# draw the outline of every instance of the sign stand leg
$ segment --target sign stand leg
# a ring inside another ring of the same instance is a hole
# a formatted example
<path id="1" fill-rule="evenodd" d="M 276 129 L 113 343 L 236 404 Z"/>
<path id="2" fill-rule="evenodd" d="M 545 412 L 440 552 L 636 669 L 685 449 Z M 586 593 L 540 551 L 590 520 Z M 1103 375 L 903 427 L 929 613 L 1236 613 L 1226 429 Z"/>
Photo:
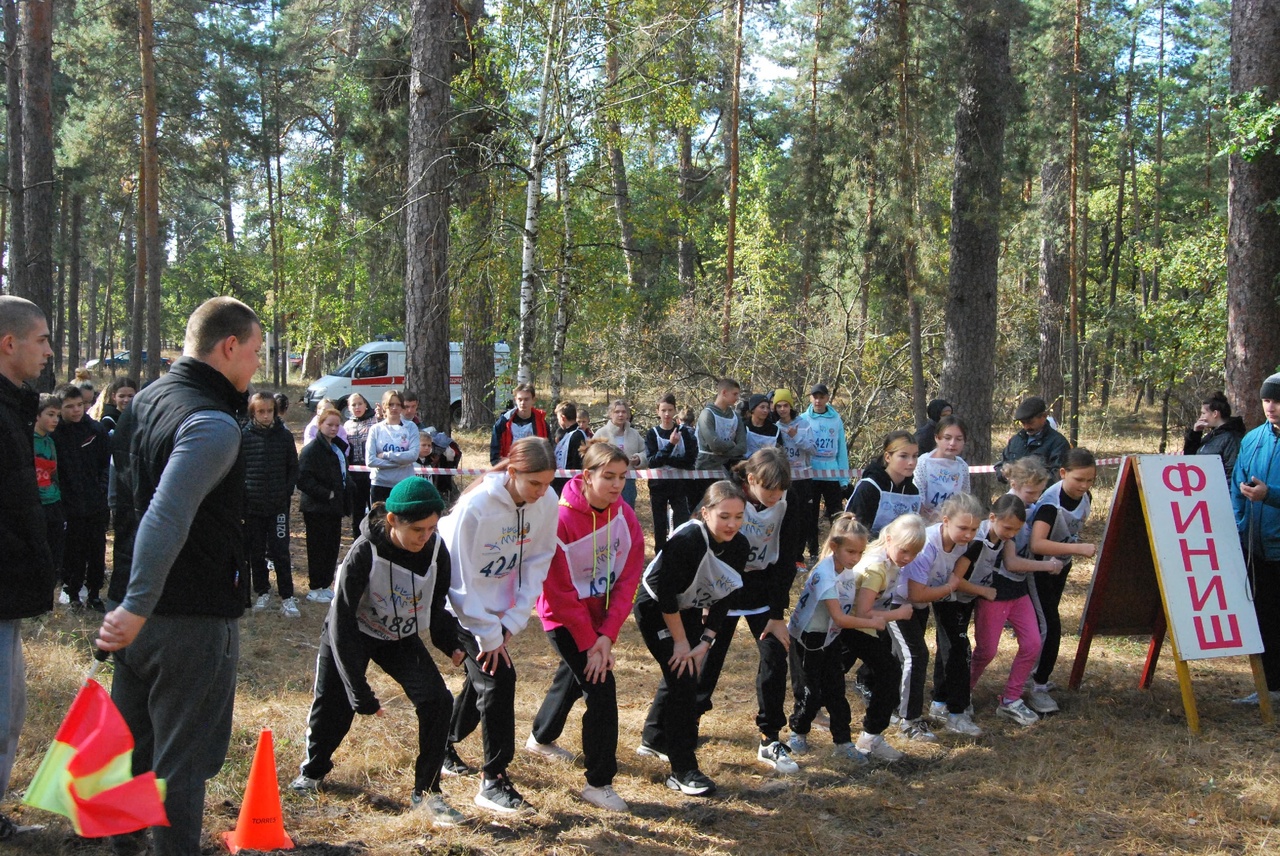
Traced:
<path id="1" fill-rule="evenodd" d="M 1199 717 L 1190 677 L 1189 668 L 1184 660 L 1178 659 L 1175 651 L 1175 666 L 1183 700 L 1184 710 L 1186 714 L 1188 726 L 1191 732 L 1198 736 L 1201 732 Z"/>
<path id="2" fill-rule="evenodd" d="M 1274 723 L 1274 716 L 1270 697 L 1260 655 L 1249 655 L 1250 663 L 1258 696 L 1261 716 L 1264 723 L 1270 725 Z"/>
<path id="3" fill-rule="evenodd" d="M 1156 615 L 1152 623 L 1152 634 L 1146 661 L 1140 680 L 1139 687 L 1143 689 L 1150 689 L 1161 649 L 1167 629 L 1167 619 L 1162 609 Z"/>
<path id="4" fill-rule="evenodd" d="M 1068 683 L 1068 690 L 1077 690 L 1081 684 L 1093 636 L 1093 622 L 1086 616 L 1082 626 L 1076 655 Z"/>

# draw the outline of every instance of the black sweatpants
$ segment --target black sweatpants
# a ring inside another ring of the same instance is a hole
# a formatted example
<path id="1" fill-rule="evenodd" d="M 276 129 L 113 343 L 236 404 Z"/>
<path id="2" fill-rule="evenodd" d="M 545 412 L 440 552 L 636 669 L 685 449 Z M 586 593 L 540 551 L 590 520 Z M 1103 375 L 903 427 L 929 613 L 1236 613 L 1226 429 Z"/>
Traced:
<path id="1" fill-rule="evenodd" d="M 335 514 L 303 512 L 306 535 L 306 545 L 308 565 L 309 588 L 313 590 L 330 588 L 334 580 L 340 551 L 341 539 L 342 516 Z"/>
<path id="2" fill-rule="evenodd" d="M 82 585 L 86 586 L 89 598 L 99 597 L 103 588 L 105 577 L 106 532 L 109 519 L 109 514 L 86 516 L 68 516 L 66 522 L 66 535 L 63 559 L 63 571 L 64 589 L 73 600 L 77 600 Z"/>
<path id="3" fill-rule="evenodd" d="M 820 521 L 824 515 L 828 521 L 844 511 L 845 498 L 839 481 L 815 479 L 810 480 L 812 487 L 810 538 L 808 545 L 809 555 L 816 560 L 819 555 L 819 537 Z"/>
<path id="4" fill-rule="evenodd" d="M 697 769 L 696 749 L 699 721 L 697 710 L 698 676 L 687 671 L 677 677 L 668 664 L 674 650 L 674 641 L 668 631 L 656 602 L 646 601 L 635 607 L 634 615 L 646 645 L 659 666 L 662 676 L 646 718 L 642 734 L 643 743 L 668 755 L 672 771 L 677 774 Z M 702 632 L 702 609 L 687 609 L 680 613 L 686 637 L 695 647 Z"/>
<path id="5" fill-rule="evenodd" d="M 859 660 L 871 669 L 869 675 L 871 698 L 863 719 L 863 730 L 869 734 L 880 734 L 888 727 L 893 709 L 898 706 L 900 694 L 901 666 L 894 654 L 888 631 L 879 631 L 875 636 L 855 629 L 847 629 L 841 632 L 839 639 L 842 649 L 841 656 L 843 671 L 847 674 Z"/>
<path id="6" fill-rule="evenodd" d="M 1280 690 L 1280 561 L 1270 561 L 1256 555 L 1249 566 L 1249 576 L 1253 584 L 1254 605 L 1264 649 L 1261 657 L 1268 689 L 1272 691 Z"/>
<path id="7" fill-rule="evenodd" d="M 929 653 L 925 637 L 929 614 L 929 608 L 916 608 L 911 618 L 888 623 L 888 632 L 892 642 L 894 654 L 901 665 L 899 716 L 906 720 L 915 720 L 921 717 L 923 710 L 924 693 L 928 669 Z"/>
<path id="8" fill-rule="evenodd" d="M 851 742 L 851 709 L 847 698 L 840 639 L 836 639 L 828 647 L 822 647 L 826 637 L 826 633 L 806 632 L 798 639 L 793 639 L 789 658 L 794 680 L 801 688 L 794 711 L 789 720 L 790 729 L 796 734 L 807 735 L 818 712 L 825 707 L 828 712 L 833 742 L 838 745 Z"/>
<path id="9" fill-rule="evenodd" d="M 448 725 L 448 743 L 453 744 L 462 741 L 481 724 L 484 756 L 482 768 L 485 778 L 491 780 L 504 773 L 514 757 L 515 745 L 515 696 L 516 674 L 514 667 L 500 659 L 495 674 L 486 673 L 478 662 L 479 646 L 472 634 L 463 628 L 458 633 L 458 647 L 465 652 L 464 665 L 466 676 L 462 690 L 454 700 L 451 716 Z"/>
<path id="10" fill-rule="evenodd" d="M 416 635 L 394 641 L 377 640 L 357 632 L 356 637 L 364 647 L 361 673 L 367 670 L 369 661 L 376 663 L 403 688 L 406 697 L 414 706 L 418 727 L 418 752 L 414 769 L 414 790 L 418 792 L 440 792 L 440 771 L 444 760 L 448 726 L 447 713 L 453 700 L 435 664 L 420 638 Z M 339 672 L 332 646 L 329 625 L 327 621 L 322 629 L 313 700 L 308 721 L 306 757 L 300 768 L 303 775 L 320 780 L 333 769 L 332 755 L 349 731 L 355 714 Z"/>
<path id="11" fill-rule="evenodd" d="M 281 598 L 294 597 L 294 589 L 291 568 L 289 525 L 289 516 L 287 512 L 274 515 L 246 515 L 244 522 L 245 549 L 249 560 L 254 595 L 262 595 L 270 592 L 270 582 L 267 562 L 269 558 L 274 567 L 277 581 L 278 592 Z"/>
<path id="12" fill-rule="evenodd" d="M 687 481 L 678 479 L 650 479 L 648 482 L 651 508 L 654 524 L 655 552 L 660 552 L 665 545 L 669 534 L 667 508 L 671 509 L 671 528 L 677 528 L 691 518 Z"/>
<path id="13" fill-rule="evenodd" d="M 351 530 L 353 539 L 360 536 L 360 525 L 364 520 L 371 502 L 371 488 L 370 473 L 364 472 L 348 472 L 348 497 L 351 520 Z"/>
<path id="14" fill-rule="evenodd" d="M 615 678 L 611 670 L 600 683 L 589 682 L 586 677 L 587 654 L 579 649 L 570 632 L 562 626 L 547 632 L 547 638 L 562 660 L 533 723 L 532 735 L 540 743 L 552 743 L 560 737 L 576 700 L 585 697 L 586 708 L 582 720 L 582 743 L 587 783 L 594 787 L 610 786 L 617 772 L 618 713 Z"/>
<path id="15" fill-rule="evenodd" d="M 784 708 L 787 685 L 787 651 L 781 642 L 772 636 L 760 639 L 769 618 L 768 612 L 744 616 L 759 653 L 759 661 L 756 674 L 756 686 L 758 707 L 755 722 L 762 737 L 769 742 L 779 739 L 779 731 L 787 722 Z M 697 709 L 700 717 L 712 709 L 712 698 L 724 665 L 728 650 L 739 622 L 739 616 L 729 616 L 724 620 L 716 637 L 716 642 L 705 658 L 698 684 Z"/>
<path id="16" fill-rule="evenodd" d="M 816 513 L 813 508 L 814 498 L 814 482 L 809 478 L 792 480 L 792 490 L 799 505 L 798 519 L 800 523 L 802 536 L 802 546 L 808 546 L 810 554 L 815 556 L 820 552 L 817 547 L 818 529 Z"/>
<path id="17" fill-rule="evenodd" d="M 946 601 L 933 603 L 933 609 L 937 627 L 936 638 L 937 647 L 934 669 L 934 682 L 933 701 L 947 703 L 949 713 L 960 714 L 966 710 L 971 701 L 970 684 L 971 648 L 968 634 L 975 603 Z"/>
<path id="18" fill-rule="evenodd" d="M 42 506 L 46 525 L 46 534 L 53 560 L 53 568 L 60 581 L 62 578 L 63 556 L 66 537 L 66 521 L 61 501 L 56 501 Z"/>
<path id="19" fill-rule="evenodd" d="M 1038 573 L 1033 575 L 1031 589 L 1032 599 L 1043 629 L 1043 644 L 1037 666 L 1033 673 L 1033 680 L 1038 684 L 1047 684 L 1058 659 L 1061 637 L 1061 621 L 1059 613 L 1059 605 L 1064 592 L 1070 564 L 1067 564 L 1059 574 Z"/>

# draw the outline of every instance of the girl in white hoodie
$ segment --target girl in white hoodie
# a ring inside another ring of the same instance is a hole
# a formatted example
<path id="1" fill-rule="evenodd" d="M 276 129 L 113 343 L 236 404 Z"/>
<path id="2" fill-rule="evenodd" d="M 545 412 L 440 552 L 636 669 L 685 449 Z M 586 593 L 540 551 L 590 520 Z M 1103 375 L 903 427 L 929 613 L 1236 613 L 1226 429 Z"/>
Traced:
<path id="1" fill-rule="evenodd" d="M 513 443 L 508 457 L 466 489 L 451 513 L 440 522 L 440 532 L 453 560 L 448 607 L 462 625 L 458 643 L 465 653 L 466 682 L 453 707 L 445 771 L 460 774 L 470 771 L 452 748 L 483 722 L 484 765 L 476 805 L 504 813 L 520 812 L 528 807 L 505 773 L 515 751 L 514 709 L 516 673 L 506 647 L 507 640 L 524 629 L 541 591 L 555 551 L 558 514 L 557 496 L 550 488 L 556 466 L 553 446 L 544 438 L 527 437 Z"/>
<path id="2" fill-rule="evenodd" d="M 411 422 L 402 421 L 404 403 L 402 394 L 390 389 L 384 394 L 381 402 L 385 419 L 369 428 L 366 440 L 365 462 L 371 469 L 370 503 L 385 501 L 396 484 L 414 475 L 414 465 L 419 453 L 419 428 Z"/>

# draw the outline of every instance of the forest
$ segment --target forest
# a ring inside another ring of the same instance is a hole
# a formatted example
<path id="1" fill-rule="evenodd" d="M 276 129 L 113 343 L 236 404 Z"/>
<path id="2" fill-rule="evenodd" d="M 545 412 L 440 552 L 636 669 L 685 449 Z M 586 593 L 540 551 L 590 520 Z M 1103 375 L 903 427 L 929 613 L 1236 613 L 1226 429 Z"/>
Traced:
<path id="1" fill-rule="evenodd" d="M 1257 422 L 1257 388 L 1277 364 L 1280 166 L 1280 26 L 1268 0 L 489 0 L 4 0 L 7 120 L 4 124 L 3 288 L 47 307 L 58 346 L 46 382 L 123 348 L 153 378 L 196 304 L 216 294 L 233 294 L 258 309 L 268 328 L 267 384 L 314 376 L 375 335 L 407 340 L 410 379 L 430 420 L 447 411 L 448 340 L 464 343 L 464 426 L 487 425 L 493 386 L 535 379 L 545 400 L 585 387 L 646 402 L 670 388 L 695 403 L 726 373 L 756 391 L 827 381 L 847 415 L 852 444 L 867 445 L 873 432 L 922 420 L 926 401 L 942 391 L 976 427 L 969 460 L 986 460 L 992 422 L 1004 423 L 1020 395 L 1041 393 L 1072 433 L 1082 409 L 1158 408 L 1167 429 L 1218 387 Z M 487 356 L 496 340 L 511 343 L 516 377 L 493 379 Z"/>

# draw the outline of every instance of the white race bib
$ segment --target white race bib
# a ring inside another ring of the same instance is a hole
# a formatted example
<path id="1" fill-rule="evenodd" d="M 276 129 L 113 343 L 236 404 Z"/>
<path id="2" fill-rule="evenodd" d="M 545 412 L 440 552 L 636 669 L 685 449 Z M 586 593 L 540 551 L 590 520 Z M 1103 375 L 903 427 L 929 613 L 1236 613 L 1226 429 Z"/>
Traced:
<path id="1" fill-rule="evenodd" d="M 580 599 L 605 596 L 612 587 L 630 552 L 631 546 L 631 532 L 623 515 L 618 513 L 605 525 L 571 543 L 559 545 L 565 554 L 571 579 Z"/>

